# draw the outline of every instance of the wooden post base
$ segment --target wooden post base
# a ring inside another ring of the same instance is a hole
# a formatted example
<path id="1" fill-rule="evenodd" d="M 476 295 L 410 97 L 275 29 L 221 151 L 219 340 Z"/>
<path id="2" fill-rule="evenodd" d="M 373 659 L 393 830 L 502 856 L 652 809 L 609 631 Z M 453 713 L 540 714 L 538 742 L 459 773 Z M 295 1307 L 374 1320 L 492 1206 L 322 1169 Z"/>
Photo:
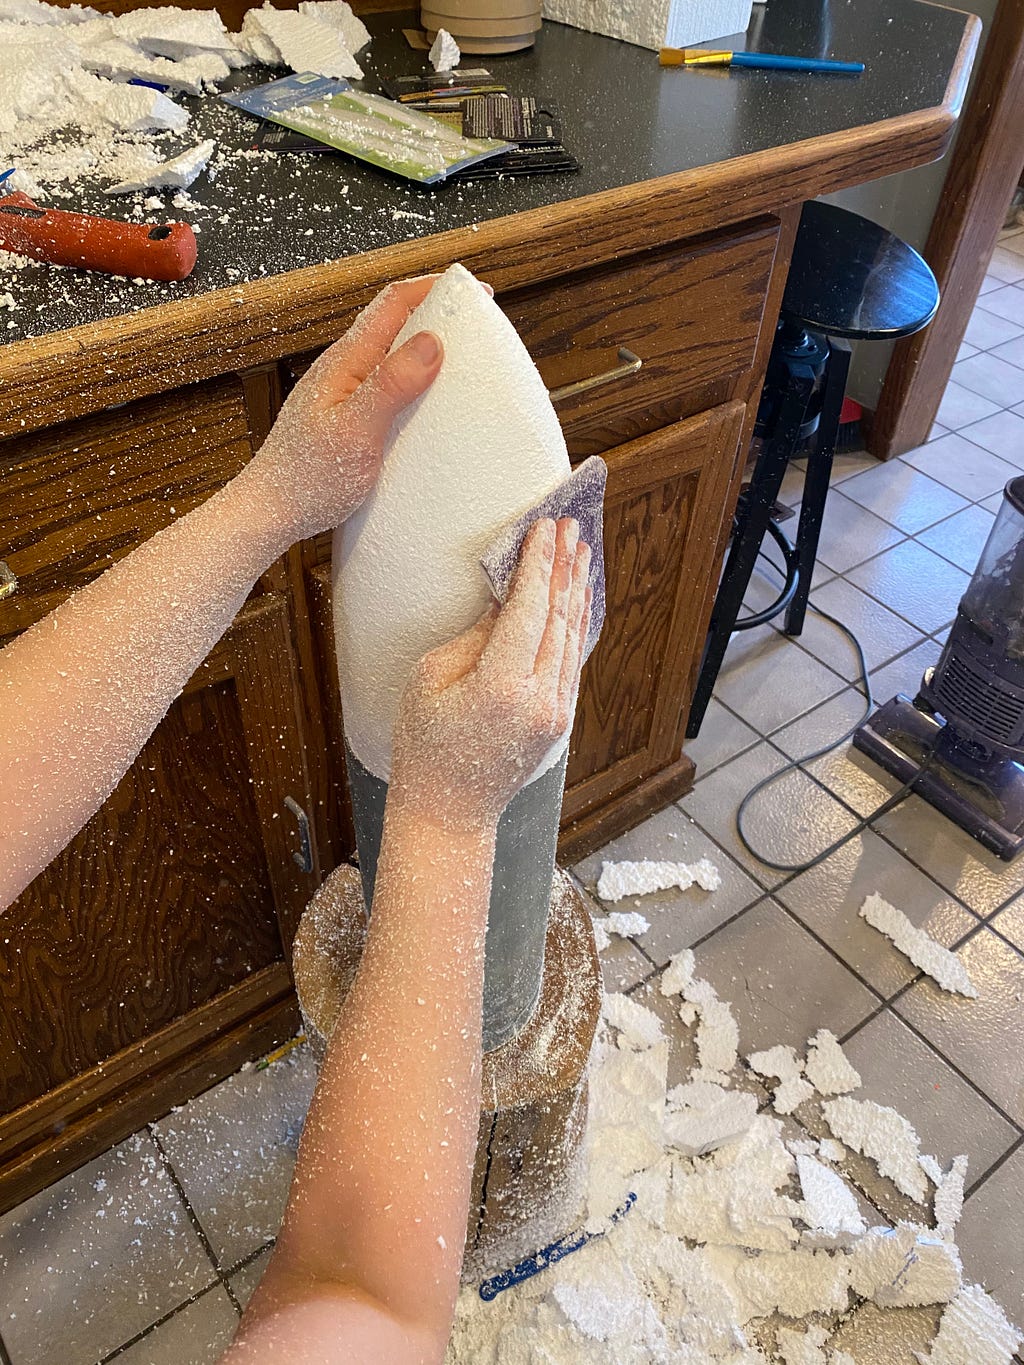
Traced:
<path id="1" fill-rule="evenodd" d="M 601 977 L 590 918 L 584 899 L 565 873 L 556 868 L 550 905 L 541 991 L 536 1010 L 519 1035 L 483 1056 L 480 1124 L 467 1232 L 464 1278 L 472 1281 L 537 1251 L 578 1224 L 584 1179 L 582 1143 L 587 1115 L 586 1067 L 600 1011 Z M 342 865 L 326 880 L 303 915 L 295 941 L 293 960 L 296 989 L 311 1046 L 319 1062 L 355 973 L 366 934 L 366 917 L 358 870 Z"/>

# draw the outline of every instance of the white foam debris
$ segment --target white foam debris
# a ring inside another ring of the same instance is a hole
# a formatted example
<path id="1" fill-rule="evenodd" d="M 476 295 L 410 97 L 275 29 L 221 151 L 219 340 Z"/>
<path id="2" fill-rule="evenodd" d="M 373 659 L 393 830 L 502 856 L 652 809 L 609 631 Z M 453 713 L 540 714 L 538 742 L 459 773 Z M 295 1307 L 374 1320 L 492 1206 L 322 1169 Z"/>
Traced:
<path id="1" fill-rule="evenodd" d="M 890 939 L 896 947 L 918 968 L 933 979 L 944 990 L 977 999 L 978 993 L 965 967 L 956 954 L 942 946 L 925 931 L 914 925 L 907 916 L 876 893 L 872 893 L 865 899 L 859 913 L 869 924 Z"/>
<path id="2" fill-rule="evenodd" d="M 800 1216 L 811 1231 L 811 1236 L 802 1240 L 815 1245 L 836 1248 L 849 1245 L 866 1231 L 866 1225 L 858 1207 L 856 1198 L 839 1175 L 809 1155 L 797 1154 L 796 1159 L 803 1200 Z"/>
<path id="3" fill-rule="evenodd" d="M 649 1048 L 665 1040 L 664 1028 L 658 1016 L 625 994 L 605 994 L 601 1011 L 608 1023 L 621 1034 L 620 1040 L 635 1048 Z"/>
<path id="4" fill-rule="evenodd" d="M 790 1328 L 780 1327 L 776 1335 L 776 1348 L 784 1365 L 828 1365 L 824 1349 L 829 1334 L 825 1329 L 817 1326 L 811 1326 L 804 1333 Z"/>
<path id="5" fill-rule="evenodd" d="M 873 1228 L 856 1242 L 849 1255 L 851 1288 L 864 1299 L 870 1299 L 881 1308 L 903 1308 L 948 1303 L 959 1291 L 961 1280 L 961 1265 L 956 1247 L 917 1224 L 900 1223 L 897 1228 Z"/>
<path id="6" fill-rule="evenodd" d="M 604 861 L 597 885 L 597 895 L 604 901 L 615 901 L 631 895 L 644 895 L 675 888 L 685 891 L 695 884 L 710 892 L 720 888 L 721 878 L 717 868 L 704 857 L 693 864 L 654 860 L 626 861 Z"/>
<path id="7" fill-rule="evenodd" d="M 350 54 L 354 56 L 371 41 L 371 35 L 364 23 L 354 12 L 346 0 L 301 0 L 298 8 L 299 12 L 338 30 L 342 42 Z"/>
<path id="8" fill-rule="evenodd" d="M 596 1044 L 595 1058 L 600 1058 L 600 1065 L 592 1069 L 589 1097 L 592 1114 L 590 1133 L 587 1202 L 587 1228 L 600 1230 L 630 1192 L 632 1176 L 663 1158 L 663 1120 L 667 1082 L 668 1042 L 662 1042 L 644 1051 L 623 1050 Z"/>
<path id="9" fill-rule="evenodd" d="M 968 1156 L 960 1155 L 954 1158 L 948 1171 L 944 1171 L 935 1156 L 923 1155 L 920 1159 L 921 1168 L 936 1187 L 933 1203 L 934 1220 L 940 1236 L 951 1241 L 955 1228 L 959 1221 L 963 1210 L 965 1181 L 968 1167 Z"/>
<path id="10" fill-rule="evenodd" d="M 148 87 L 129 85 L 116 85 L 98 78 L 86 76 L 79 85 L 82 93 L 98 114 L 114 127 L 126 132 L 157 130 L 182 131 L 189 121 L 189 113 L 161 92 Z"/>
<path id="11" fill-rule="evenodd" d="M 185 188 L 191 185 L 205 168 L 215 148 L 214 140 L 206 140 L 175 157 L 151 167 L 141 168 L 138 176 L 109 187 L 104 193 L 111 194 L 130 193 L 148 188 L 159 187 Z"/>
<path id="12" fill-rule="evenodd" d="M 846 1158 L 847 1154 L 845 1147 L 834 1139 L 828 1138 L 821 1140 L 818 1144 L 818 1154 L 823 1160 L 835 1164 L 841 1163 Z"/>
<path id="13" fill-rule="evenodd" d="M 605 926 L 604 920 L 596 916 L 591 916 L 591 921 L 593 929 L 596 949 L 598 953 L 605 951 L 610 945 L 611 939 Z"/>
<path id="14" fill-rule="evenodd" d="M 894 1110 L 871 1102 L 843 1097 L 823 1103 L 822 1110 L 831 1131 L 840 1142 L 874 1161 L 880 1173 L 892 1180 L 900 1191 L 920 1204 L 926 1200 L 927 1184 L 919 1162 L 919 1138 L 911 1124 Z"/>
<path id="15" fill-rule="evenodd" d="M 435 72 L 440 73 L 452 71 L 459 63 L 461 55 L 457 42 L 447 30 L 440 28 L 429 51 L 429 60 Z"/>
<path id="16" fill-rule="evenodd" d="M 1024 1335 L 1010 1323 L 1000 1306 L 977 1284 L 963 1287 L 954 1299 L 944 1310 L 937 1335 L 928 1354 L 915 1352 L 918 1361 L 924 1365 L 1010 1365 L 1014 1353 L 1024 1340 Z"/>
<path id="17" fill-rule="evenodd" d="M 775 1311 L 788 1318 L 802 1318 L 814 1312 L 843 1312 L 849 1303 L 849 1269 L 847 1256 L 843 1253 L 797 1249 L 786 1253 L 767 1252 L 748 1259 L 738 1268 L 736 1276 L 741 1291 L 763 1317 Z"/>
<path id="18" fill-rule="evenodd" d="M 691 949 L 685 949 L 672 957 L 662 973 L 659 988 L 663 996 L 682 995 L 693 978 L 695 967 L 695 955 Z"/>
<path id="19" fill-rule="evenodd" d="M 779 1135 L 778 1121 L 765 1116 L 756 1116 L 745 1133 L 698 1163 L 679 1162 L 674 1168 L 666 1216 L 667 1230 L 696 1242 L 727 1247 L 782 1252 L 795 1245 L 799 1235 L 793 1223 L 801 1208 L 797 1202 L 778 1191 L 791 1180 L 794 1164 Z"/>
<path id="20" fill-rule="evenodd" d="M 667 1097 L 668 1107 L 665 1117 L 665 1135 L 668 1142 L 681 1154 L 687 1156 L 701 1156 L 739 1139 L 750 1129 L 757 1115 L 757 1100 L 752 1093 L 729 1090 L 708 1081 L 690 1081 L 671 1090 Z"/>
<path id="21" fill-rule="evenodd" d="M 822 1161 L 846 1155 L 841 1142 L 784 1132 L 780 1119 L 756 1110 L 756 1096 L 736 1089 L 739 1067 L 720 1084 L 700 1067 L 666 1093 L 671 1045 L 642 1013 L 614 1001 L 603 1007 L 608 1028 L 599 1031 L 591 1061 L 585 1228 L 601 1236 L 485 1305 L 472 1285 L 462 1294 L 446 1365 L 630 1365 L 769 1365 L 856 1365 L 850 1356 L 829 1343 L 849 1311 L 870 1302 L 879 1314 L 876 1353 L 891 1344 L 894 1359 L 903 1336 L 898 1312 L 892 1312 L 891 1339 L 885 1326 L 889 1305 L 941 1304 L 952 1295 L 933 1358 L 922 1357 L 923 1365 L 1007 1365 L 1018 1337 L 992 1302 L 959 1289 L 960 1265 L 951 1237 L 916 1224 L 865 1230 L 854 1189 Z M 717 999 L 708 983 L 695 979 L 695 957 L 688 950 L 675 956 L 661 981 L 706 1004 Z M 866 1104 L 845 1097 L 828 1102 L 838 1123 L 853 1116 L 876 1137 L 890 1130 Z M 966 1166 L 959 1157 L 945 1173 L 935 1158 L 925 1156 L 914 1166 L 922 1182 L 962 1181 Z M 631 1192 L 636 1197 L 624 1218 L 611 1219 Z M 908 1134 L 896 1129 L 897 1147 Z"/>
<path id="22" fill-rule="evenodd" d="M 635 937 L 646 933 L 650 927 L 650 923 L 642 914 L 635 912 L 612 912 L 602 921 L 606 932 L 624 937 Z"/>
<path id="23" fill-rule="evenodd" d="M 117 33 L 123 39 L 136 43 L 147 52 L 174 60 L 212 53 L 218 56 L 231 67 L 244 65 L 248 60 L 239 52 L 216 10 L 187 10 L 169 5 L 130 11 L 118 18 Z"/>
<path id="24" fill-rule="evenodd" d="M 780 1083 L 774 1089 L 773 1106 L 778 1113 L 785 1115 L 792 1113 L 798 1106 L 813 1095 L 815 1089 L 802 1077 L 803 1065 L 792 1046 L 776 1045 L 769 1049 L 751 1054 L 747 1059 L 748 1064 L 755 1073 L 765 1078 L 776 1077 Z"/>
<path id="25" fill-rule="evenodd" d="M 819 1094 L 829 1096 L 846 1093 L 860 1087 L 862 1078 L 846 1057 L 835 1035 L 827 1029 L 821 1029 L 809 1040 L 804 1071 L 807 1078 Z"/>
<path id="26" fill-rule="evenodd" d="M 243 23 L 243 35 L 250 37 L 255 33 L 271 45 L 279 55 L 280 63 L 300 72 L 311 72 L 328 77 L 362 78 L 363 71 L 343 41 L 340 29 L 309 14 L 291 10 L 277 10 L 267 0 L 261 8 L 248 10 Z"/>

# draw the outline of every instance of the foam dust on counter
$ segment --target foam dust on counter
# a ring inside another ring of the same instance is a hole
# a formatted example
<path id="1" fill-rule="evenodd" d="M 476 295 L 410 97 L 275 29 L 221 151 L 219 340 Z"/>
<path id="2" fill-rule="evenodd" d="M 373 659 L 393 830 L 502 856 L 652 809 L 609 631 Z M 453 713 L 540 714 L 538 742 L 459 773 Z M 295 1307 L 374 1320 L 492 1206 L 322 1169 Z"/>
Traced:
<path id="1" fill-rule="evenodd" d="M 751 1056 L 768 1075 L 800 1080 L 848 1148 L 866 1152 L 921 1208 L 920 1221 L 868 1227 L 855 1189 L 837 1166 L 847 1151 L 835 1138 L 791 1137 L 792 1122 L 758 1110 L 757 1096 L 742 1085 L 752 1069 L 737 1060 L 709 1080 L 709 1060 L 721 1068 L 730 1059 L 722 1040 L 683 1083 L 667 1089 L 673 1044 L 659 1016 L 629 996 L 608 995 L 591 1061 L 587 1197 L 580 1221 L 605 1235 L 486 1303 L 472 1286 L 462 1292 L 446 1365 L 710 1365 L 853 1365 L 842 1332 L 866 1306 L 875 1314 L 874 1339 L 891 1319 L 894 1343 L 904 1341 L 901 1307 L 940 1305 L 941 1323 L 928 1353 L 916 1352 L 920 1365 L 1007 1365 L 1024 1338 L 984 1289 L 965 1281 L 953 1236 L 962 1203 L 967 1158 L 959 1156 L 946 1171 L 934 1157 L 920 1155 L 917 1134 L 895 1111 L 837 1094 L 861 1083 L 834 1036 L 824 1029 L 809 1038 L 804 1059 L 792 1048 L 769 1048 Z M 679 1000 L 682 1017 L 699 1029 L 714 1001 L 731 1017 L 731 1009 L 698 974 L 695 953 L 684 949 L 661 973 L 660 994 Z M 630 1212 L 613 1224 L 610 1217 L 632 1193 L 637 1196 Z"/>
<path id="2" fill-rule="evenodd" d="M 202 94 L 255 58 L 277 67 L 298 64 L 298 70 L 324 70 L 322 74 L 361 75 L 354 53 L 369 41 L 369 33 L 344 0 L 305 0 L 295 12 L 266 7 L 248 13 L 242 34 L 230 35 L 215 10 L 185 10 L 171 6 L 137 10 L 116 16 L 77 6 L 68 9 L 31 0 L 0 0 L 0 135 L 5 169 L 12 164 L 18 169 L 7 185 L 39 199 L 99 180 L 123 186 L 187 185 L 189 178 L 166 179 L 166 163 L 198 152 L 182 145 L 190 115 L 186 109 L 158 91 L 127 84 L 131 81 L 151 81 L 175 93 Z"/>

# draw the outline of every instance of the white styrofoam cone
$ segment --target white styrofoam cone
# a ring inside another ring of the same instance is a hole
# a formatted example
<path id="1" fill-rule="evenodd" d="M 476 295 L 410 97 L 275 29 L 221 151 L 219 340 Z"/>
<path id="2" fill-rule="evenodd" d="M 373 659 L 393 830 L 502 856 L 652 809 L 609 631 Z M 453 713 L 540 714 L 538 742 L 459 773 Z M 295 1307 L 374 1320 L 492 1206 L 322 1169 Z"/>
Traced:
<path id="1" fill-rule="evenodd" d="M 401 695 L 413 665 L 422 655 L 467 629 L 493 600 L 479 560 L 500 528 L 532 507 L 570 475 L 570 466 L 561 429 L 539 374 L 511 323 L 477 280 L 461 266 L 455 264 L 437 282 L 397 337 L 395 347 L 419 331 L 431 330 L 441 337 L 446 355 L 439 375 L 425 395 L 409 407 L 393 428 L 380 479 L 366 502 L 335 534 L 333 552 L 334 627 L 346 738 L 354 754 L 373 775 L 390 780 L 392 732 Z M 531 781 L 548 769 L 565 749 L 565 739 L 554 747 Z"/>

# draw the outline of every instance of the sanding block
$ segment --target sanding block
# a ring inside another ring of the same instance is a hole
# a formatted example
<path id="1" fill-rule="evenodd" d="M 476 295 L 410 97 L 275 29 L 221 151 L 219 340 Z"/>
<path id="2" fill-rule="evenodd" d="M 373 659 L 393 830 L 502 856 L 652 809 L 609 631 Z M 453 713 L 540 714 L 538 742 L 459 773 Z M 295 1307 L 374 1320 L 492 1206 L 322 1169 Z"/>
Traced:
<path id="1" fill-rule="evenodd" d="M 120 276 L 166 281 L 182 280 L 190 274 L 197 260 L 197 241 L 192 227 L 183 221 L 161 225 L 138 224 L 63 210 L 41 208 L 25 193 L 16 192 L 0 198 L 0 249 L 54 264 L 82 268 Z"/>

